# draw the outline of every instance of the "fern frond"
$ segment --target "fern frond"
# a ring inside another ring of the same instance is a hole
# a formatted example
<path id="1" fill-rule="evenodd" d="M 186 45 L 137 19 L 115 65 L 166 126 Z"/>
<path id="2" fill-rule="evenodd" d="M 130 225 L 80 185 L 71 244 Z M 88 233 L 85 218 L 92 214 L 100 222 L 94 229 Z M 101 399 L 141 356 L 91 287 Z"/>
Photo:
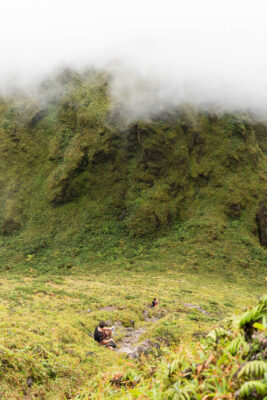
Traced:
<path id="1" fill-rule="evenodd" d="M 208 332 L 210 333 L 206 336 L 209 337 L 215 341 L 218 339 L 216 338 L 223 337 L 229 335 L 229 331 L 228 333 L 225 329 L 221 328 L 216 328 L 210 332 Z"/>
<path id="2" fill-rule="evenodd" d="M 244 383 L 241 387 L 239 391 L 239 395 L 242 397 L 249 397 L 252 392 L 255 391 L 260 395 L 266 395 L 267 391 L 267 386 L 264 382 L 256 380 L 252 381 L 249 381 Z"/>
<path id="3" fill-rule="evenodd" d="M 175 400 L 189 400 L 193 397 L 191 396 L 196 394 L 195 387 L 195 386 L 191 384 L 183 387 L 182 388 L 180 382 L 176 382 L 173 386 L 166 391 L 166 395 L 171 396 L 172 399 Z"/>
<path id="4" fill-rule="evenodd" d="M 173 361 L 169 366 L 169 375 L 171 375 L 177 371 L 179 369 L 180 361 L 181 360 L 177 359 Z"/>
<path id="5" fill-rule="evenodd" d="M 163 395 L 161 391 L 160 385 L 158 384 L 154 384 L 152 388 L 151 394 L 152 396 L 152 400 L 161 400 L 163 399 Z"/>
<path id="6" fill-rule="evenodd" d="M 251 361 L 245 364 L 241 369 L 238 374 L 238 378 L 243 377 L 241 376 L 246 376 L 263 377 L 266 372 L 267 374 L 267 363 L 263 361 L 257 360 L 253 361 Z"/>
<path id="7" fill-rule="evenodd" d="M 257 321 L 263 317 L 265 313 L 263 312 L 262 311 L 262 306 L 259 306 L 255 307 L 251 310 L 248 311 L 241 316 L 239 323 L 239 327 L 242 328 L 247 324 L 249 324 Z"/>
<path id="8" fill-rule="evenodd" d="M 242 345 L 246 345 L 246 343 L 244 339 L 240 334 L 239 336 L 232 340 L 228 346 L 226 347 L 226 351 L 228 351 L 231 353 L 229 354 L 235 355 L 239 350 Z"/>
<path id="9" fill-rule="evenodd" d="M 265 295 L 263 295 L 259 300 L 259 304 L 264 305 L 262 306 L 267 307 L 267 294 Z"/>

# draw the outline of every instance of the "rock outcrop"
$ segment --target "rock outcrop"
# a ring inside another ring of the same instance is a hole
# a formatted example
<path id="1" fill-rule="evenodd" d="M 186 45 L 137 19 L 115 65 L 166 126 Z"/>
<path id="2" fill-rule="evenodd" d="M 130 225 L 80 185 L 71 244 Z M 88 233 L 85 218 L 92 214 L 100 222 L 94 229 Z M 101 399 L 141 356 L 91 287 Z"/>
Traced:
<path id="1" fill-rule="evenodd" d="M 256 219 L 258 226 L 258 232 L 261 245 L 266 246 L 267 246 L 267 209 L 262 201 L 261 203 L 260 201 L 259 206 L 256 215 Z"/>

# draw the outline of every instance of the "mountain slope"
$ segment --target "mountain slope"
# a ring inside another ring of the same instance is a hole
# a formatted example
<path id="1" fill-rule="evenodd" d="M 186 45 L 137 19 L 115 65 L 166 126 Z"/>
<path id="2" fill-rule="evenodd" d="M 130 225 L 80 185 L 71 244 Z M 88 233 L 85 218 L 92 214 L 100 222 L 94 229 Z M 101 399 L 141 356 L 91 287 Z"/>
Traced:
<path id="1" fill-rule="evenodd" d="M 2 268 L 35 265 L 40 268 L 47 266 L 77 266 L 120 259 L 125 263 L 146 252 L 152 258 L 158 258 L 159 247 L 182 263 L 191 251 L 189 263 L 193 268 L 208 266 L 210 260 L 221 267 L 230 262 L 241 268 L 261 267 L 267 254 L 259 243 L 256 212 L 260 202 L 266 201 L 266 127 L 247 115 L 216 114 L 197 110 L 187 105 L 156 115 L 145 121 L 134 121 L 126 125 L 120 112 L 121 105 L 110 99 L 109 78 L 106 74 L 92 71 L 82 75 L 72 71 L 65 71 L 54 79 L 43 82 L 37 96 L 30 97 L 20 93 L 1 99 L 0 104 L 0 219 Z"/>

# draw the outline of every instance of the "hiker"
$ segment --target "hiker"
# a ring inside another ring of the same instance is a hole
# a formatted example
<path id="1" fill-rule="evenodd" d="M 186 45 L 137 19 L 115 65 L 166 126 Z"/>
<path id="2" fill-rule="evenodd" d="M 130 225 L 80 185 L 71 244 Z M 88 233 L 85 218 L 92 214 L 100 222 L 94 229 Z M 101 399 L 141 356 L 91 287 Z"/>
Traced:
<path id="1" fill-rule="evenodd" d="M 94 339 L 100 344 L 105 346 L 106 347 L 111 349 L 115 349 L 117 347 L 113 340 L 112 335 L 112 329 L 108 327 L 107 323 L 105 321 L 101 321 L 97 327 L 95 329 L 94 335 Z"/>
<path id="2" fill-rule="evenodd" d="M 155 297 L 152 302 L 152 306 L 151 307 L 153 308 L 157 306 L 158 305 L 158 301 Z"/>

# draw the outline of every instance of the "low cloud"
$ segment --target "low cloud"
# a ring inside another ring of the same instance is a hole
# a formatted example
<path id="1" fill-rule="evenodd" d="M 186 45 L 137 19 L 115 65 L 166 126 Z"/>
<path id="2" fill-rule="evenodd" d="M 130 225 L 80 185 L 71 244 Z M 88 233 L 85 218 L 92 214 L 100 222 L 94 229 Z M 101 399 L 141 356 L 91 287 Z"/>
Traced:
<path id="1" fill-rule="evenodd" d="M 164 1 L 138 0 L 131 4 L 121 0 L 92 2 L 83 0 L 70 1 L 50 0 L 38 4 L 38 9 L 34 0 L 11 0 L 2 6 L 0 32 L 0 86 L 3 91 L 16 86 L 30 85 L 61 65 L 82 69 L 88 65 L 109 70 L 112 76 L 111 92 L 114 100 L 122 103 L 125 115 L 132 119 L 146 116 L 182 102 L 192 103 L 203 108 L 215 108 L 230 111 L 248 111 L 256 113 L 264 118 L 267 113 L 267 28 L 265 20 L 267 6 L 265 1 L 259 0 L 253 3 L 248 0 L 225 1 L 220 3 L 210 0 Z"/>

